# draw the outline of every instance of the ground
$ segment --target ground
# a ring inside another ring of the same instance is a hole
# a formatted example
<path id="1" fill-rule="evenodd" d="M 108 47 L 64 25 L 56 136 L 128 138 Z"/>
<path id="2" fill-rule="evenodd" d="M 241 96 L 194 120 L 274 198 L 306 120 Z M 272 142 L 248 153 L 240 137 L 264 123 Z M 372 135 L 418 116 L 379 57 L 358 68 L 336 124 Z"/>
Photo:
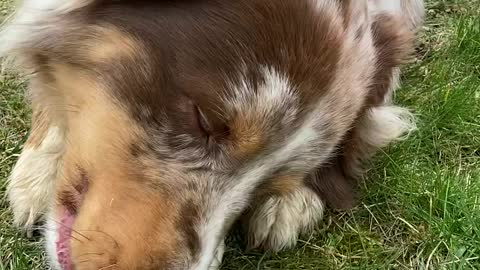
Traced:
<path id="1" fill-rule="evenodd" d="M 362 188 L 362 203 L 352 211 L 338 213 L 330 212 L 314 234 L 305 236 L 292 251 L 276 254 L 266 254 L 256 251 L 246 251 L 239 233 L 232 232 L 223 269 L 452 269 L 480 269 L 480 0 L 427 1 L 428 19 L 418 46 L 415 61 L 406 68 L 403 77 L 403 87 L 397 92 L 396 102 L 409 108 L 418 116 L 418 129 L 409 139 L 386 150 L 371 162 L 369 171 Z M 24 101 L 24 82 L 16 77 L 3 73 L 0 80 L 0 269 L 46 269 L 40 238 L 26 239 L 11 225 L 11 215 L 4 197 L 6 180 L 28 134 L 30 112 Z M 0 18 L 7 15 L 11 6 L 8 0 L 0 0 Z"/>

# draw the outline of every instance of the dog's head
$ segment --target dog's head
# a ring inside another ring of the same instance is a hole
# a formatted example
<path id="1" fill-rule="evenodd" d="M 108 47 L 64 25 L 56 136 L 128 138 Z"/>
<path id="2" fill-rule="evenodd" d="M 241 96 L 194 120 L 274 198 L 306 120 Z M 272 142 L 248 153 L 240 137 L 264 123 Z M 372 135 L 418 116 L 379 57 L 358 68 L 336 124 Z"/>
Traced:
<path id="1" fill-rule="evenodd" d="M 49 214 L 48 247 L 54 266 L 64 269 L 206 269 L 212 264 L 216 250 L 232 223 L 245 208 L 256 188 L 273 177 L 294 177 L 300 179 L 329 159 L 365 105 L 375 68 L 372 64 L 375 52 L 364 4 L 342 4 L 338 1 L 290 0 L 200 1 L 32 1 L 27 2 L 17 18 L 2 34 L 10 40 L 3 44 L 3 50 L 17 55 L 23 66 L 32 69 L 31 98 L 38 125 L 38 147 L 61 141 L 62 162 L 58 166 L 55 199 Z"/>

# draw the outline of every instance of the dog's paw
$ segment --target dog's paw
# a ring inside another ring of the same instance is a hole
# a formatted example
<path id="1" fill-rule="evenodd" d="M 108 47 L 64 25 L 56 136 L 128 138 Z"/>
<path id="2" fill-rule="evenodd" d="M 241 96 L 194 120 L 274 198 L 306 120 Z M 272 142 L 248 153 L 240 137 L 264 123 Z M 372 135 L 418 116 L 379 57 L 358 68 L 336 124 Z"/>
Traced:
<path id="1" fill-rule="evenodd" d="M 55 181 L 61 158 L 62 150 L 59 140 L 59 137 L 56 130 L 50 130 L 42 143 L 37 147 L 24 149 L 11 173 L 7 189 L 7 193 L 14 216 L 14 225 L 25 229 L 30 232 L 35 223 L 48 211 L 54 195 Z"/>
<path id="2" fill-rule="evenodd" d="M 304 187 L 286 195 L 269 197 L 264 203 L 255 207 L 255 208 L 249 217 L 247 226 L 248 232 L 248 244 L 250 248 L 261 248 L 272 251 L 279 251 L 284 249 L 293 247 L 297 242 L 299 235 L 312 231 L 316 225 L 323 217 L 324 205 L 321 199 L 312 191 L 306 187 Z"/>
<path id="3" fill-rule="evenodd" d="M 225 250 L 225 242 L 222 240 L 216 250 L 215 256 L 211 264 L 208 269 L 211 270 L 219 270 L 222 264 L 223 257 Z"/>
<path id="4" fill-rule="evenodd" d="M 7 192 L 10 203 L 14 216 L 14 225 L 25 229 L 30 230 L 34 225 L 48 209 L 53 195 L 54 184 L 54 180 L 56 176 L 56 169 L 57 165 L 48 164 L 48 159 L 43 160 L 39 160 L 33 150 L 25 150 L 20 157 L 10 176 Z"/>

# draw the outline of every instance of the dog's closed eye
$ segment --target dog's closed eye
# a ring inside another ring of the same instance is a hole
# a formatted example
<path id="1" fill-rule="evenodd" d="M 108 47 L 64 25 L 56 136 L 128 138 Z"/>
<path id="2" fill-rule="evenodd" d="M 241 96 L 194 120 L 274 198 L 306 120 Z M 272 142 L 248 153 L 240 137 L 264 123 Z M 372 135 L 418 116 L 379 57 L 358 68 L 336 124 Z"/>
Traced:
<path id="1" fill-rule="evenodd" d="M 213 131 L 211 126 L 202 110 L 201 110 L 199 106 L 195 105 L 195 115 L 196 117 L 199 130 L 209 139 L 213 133 Z"/>

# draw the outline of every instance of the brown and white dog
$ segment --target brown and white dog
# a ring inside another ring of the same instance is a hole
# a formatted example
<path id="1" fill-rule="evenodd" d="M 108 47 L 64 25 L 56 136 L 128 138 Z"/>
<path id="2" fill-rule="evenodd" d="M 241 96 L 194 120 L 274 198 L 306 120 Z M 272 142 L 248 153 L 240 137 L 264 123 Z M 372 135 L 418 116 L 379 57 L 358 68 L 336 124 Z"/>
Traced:
<path id="1" fill-rule="evenodd" d="M 405 136 L 415 127 L 408 110 L 390 104 L 392 93 L 397 86 L 400 65 L 411 52 L 413 37 L 423 18 L 423 0 L 89 0 L 25 0 L 1 33 L 0 53 L 10 58 L 29 75 L 29 95 L 33 112 L 32 132 L 11 175 L 8 192 L 17 225 L 29 229 L 39 220 L 46 221 L 46 247 L 53 269 L 216 269 L 222 255 L 223 239 L 234 222 L 241 219 L 245 225 L 248 245 L 275 251 L 293 246 L 300 235 L 313 229 L 322 216 L 324 207 L 345 208 L 354 206 L 356 181 L 362 174 L 362 163 L 382 147 Z"/>

